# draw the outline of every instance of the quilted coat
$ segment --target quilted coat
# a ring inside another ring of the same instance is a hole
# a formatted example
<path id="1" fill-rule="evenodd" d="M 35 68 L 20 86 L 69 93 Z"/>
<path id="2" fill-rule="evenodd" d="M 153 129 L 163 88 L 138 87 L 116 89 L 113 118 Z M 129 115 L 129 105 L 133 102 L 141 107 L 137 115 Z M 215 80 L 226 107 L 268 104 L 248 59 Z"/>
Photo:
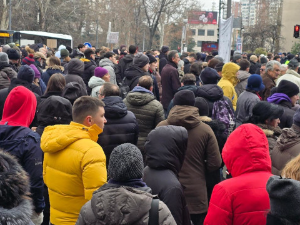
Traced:
<path id="1" fill-rule="evenodd" d="M 103 185 L 107 181 L 106 158 L 102 149 L 97 143 L 98 135 L 103 131 L 96 125 L 89 127 L 71 121 L 70 125 L 58 125 L 46 127 L 41 139 L 41 147 L 44 153 L 43 173 L 44 181 L 48 188 L 50 201 L 50 222 L 56 225 L 75 224 L 79 215 L 80 209 L 86 202 L 92 198 L 93 192 Z"/>
<path id="2" fill-rule="evenodd" d="M 209 205 L 208 213 L 204 223 L 206 225 L 265 225 L 267 212 L 270 208 L 269 196 L 266 190 L 266 185 L 271 173 L 271 162 L 268 145 L 268 141 L 265 135 L 261 129 L 255 125 L 251 124 L 245 124 L 238 127 L 229 137 L 223 149 L 222 156 L 229 173 L 231 173 L 232 178 L 215 185 Z"/>

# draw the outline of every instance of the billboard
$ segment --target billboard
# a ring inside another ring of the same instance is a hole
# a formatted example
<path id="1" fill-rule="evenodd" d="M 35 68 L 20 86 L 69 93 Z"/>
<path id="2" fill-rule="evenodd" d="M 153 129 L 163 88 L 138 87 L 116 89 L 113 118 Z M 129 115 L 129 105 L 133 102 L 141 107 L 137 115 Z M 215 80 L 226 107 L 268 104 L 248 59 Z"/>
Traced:
<path id="1" fill-rule="evenodd" d="M 218 16 L 218 12 L 208 11 L 194 11 L 189 13 L 188 23 L 191 24 L 216 24 L 217 26 Z"/>

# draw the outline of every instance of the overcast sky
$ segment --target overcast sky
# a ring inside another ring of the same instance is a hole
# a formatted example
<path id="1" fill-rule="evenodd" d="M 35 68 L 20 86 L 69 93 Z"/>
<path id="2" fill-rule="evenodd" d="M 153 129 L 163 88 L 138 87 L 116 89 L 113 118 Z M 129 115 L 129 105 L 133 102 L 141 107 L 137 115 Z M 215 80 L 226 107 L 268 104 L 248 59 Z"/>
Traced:
<path id="1" fill-rule="evenodd" d="M 215 2 L 216 4 L 216 10 L 218 10 L 219 2 L 219 0 L 196 0 L 194 1 L 199 1 L 202 6 L 203 6 L 203 10 L 211 10 L 212 8 L 212 3 Z M 222 1 L 226 3 L 227 1 L 228 0 L 224 0 Z M 237 1 L 241 1 L 239 0 L 234 0 Z"/>

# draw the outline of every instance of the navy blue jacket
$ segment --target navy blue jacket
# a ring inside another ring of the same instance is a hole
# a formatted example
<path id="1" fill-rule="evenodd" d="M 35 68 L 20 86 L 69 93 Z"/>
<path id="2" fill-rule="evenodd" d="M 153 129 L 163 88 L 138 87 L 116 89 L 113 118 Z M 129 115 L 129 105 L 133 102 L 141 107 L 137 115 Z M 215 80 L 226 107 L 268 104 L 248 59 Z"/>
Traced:
<path id="1" fill-rule="evenodd" d="M 31 191 L 31 195 L 36 212 L 38 213 L 42 212 L 45 206 L 43 194 L 43 189 L 44 185 L 43 178 L 43 153 L 40 147 L 40 137 L 37 133 L 33 132 L 30 128 L 18 126 L 0 125 L 0 147 L 16 157 L 23 168 L 28 174 L 30 178 Z"/>
<path id="2" fill-rule="evenodd" d="M 112 151 L 115 147 L 121 144 L 126 143 L 130 143 L 136 145 L 138 138 L 138 124 L 135 115 L 130 111 L 128 111 L 126 106 L 121 97 L 117 96 L 109 96 L 102 99 L 105 104 L 105 117 L 107 121 L 104 127 L 103 133 L 99 135 L 98 143 L 103 149 L 105 153 L 108 167 L 109 158 Z"/>
<path id="3" fill-rule="evenodd" d="M 49 80 L 52 75 L 56 73 L 62 73 L 60 74 L 64 75 L 62 70 L 57 68 L 57 69 L 48 68 L 45 72 L 42 73 L 41 77 L 47 87 L 47 85 Z"/>

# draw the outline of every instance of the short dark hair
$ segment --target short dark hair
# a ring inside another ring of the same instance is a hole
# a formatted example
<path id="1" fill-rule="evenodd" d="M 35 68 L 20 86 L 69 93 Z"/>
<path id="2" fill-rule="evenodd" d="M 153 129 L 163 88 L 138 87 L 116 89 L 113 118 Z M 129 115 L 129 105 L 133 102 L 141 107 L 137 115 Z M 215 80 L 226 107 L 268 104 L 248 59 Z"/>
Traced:
<path id="1" fill-rule="evenodd" d="M 97 54 L 100 53 L 101 50 L 100 49 L 96 49 L 95 53 Z"/>
<path id="2" fill-rule="evenodd" d="M 207 62 L 213 58 L 213 56 L 211 55 L 207 55 L 205 59 L 205 62 Z"/>
<path id="3" fill-rule="evenodd" d="M 77 123 L 81 123 L 82 124 L 85 118 L 90 115 L 94 115 L 98 112 L 99 108 L 99 107 L 103 107 L 106 105 L 99 99 L 94 97 L 88 96 L 82 96 L 75 101 L 72 109 L 72 113 L 73 121 Z"/>
<path id="4" fill-rule="evenodd" d="M 197 59 L 197 57 L 195 53 L 193 52 L 191 53 L 189 53 L 189 57 L 193 57 L 193 58 Z"/>
<path id="5" fill-rule="evenodd" d="M 114 96 L 119 96 L 120 94 L 119 87 L 117 85 L 107 82 L 105 83 L 104 83 L 100 89 L 100 94 L 105 97 Z"/>
<path id="6" fill-rule="evenodd" d="M 148 52 L 147 50 L 145 54 L 148 55 L 153 55 L 154 57 L 154 52 L 152 50 L 148 50 Z"/>
<path id="7" fill-rule="evenodd" d="M 143 87 L 148 90 L 150 90 L 150 89 L 153 85 L 153 81 L 152 77 L 148 75 L 143 75 L 145 76 L 140 77 L 138 83 L 139 86 Z"/>
<path id="8" fill-rule="evenodd" d="M 78 47 L 78 49 L 80 49 L 84 47 L 84 45 L 83 44 L 79 44 Z"/>
<path id="9" fill-rule="evenodd" d="M 274 58 L 274 60 L 278 60 L 277 59 L 282 57 L 279 56 L 277 54 Z"/>
<path id="10" fill-rule="evenodd" d="M 191 73 L 195 75 L 195 76 L 199 76 L 200 75 L 203 68 L 202 66 L 202 62 L 195 62 L 190 66 L 190 70 L 189 73 Z"/>
<path id="11" fill-rule="evenodd" d="M 216 65 L 221 62 L 219 61 L 221 60 L 219 60 L 215 58 L 214 58 L 210 60 L 208 64 L 208 67 L 215 69 Z"/>
<path id="12" fill-rule="evenodd" d="M 188 56 L 188 53 L 187 52 L 183 52 L 180 57 L 181 61 L 182 60 Z"/>
<path id="13" fill-rule="evenodd" d="M 247 59 L 243 59 L 239 62 L 240 70 L 244 71 L 248 68 L 250 68 L 250 63 Z"/>
<path id="14" fill-rule="evenodd" d="M 84 52 L 85 58 L 90 59 L 92 54 L 95 54 L 95 52 L 90 48 L 86 49 Z"/>
<path id="15" fill-rule="evenodd" d="M 190 73 L 187 73 L 182 77 L 181 82 L 185 85 L 183 86 L 190 85 L 195 85 L 196 83 L 196 78 L 194 74 Z"/>
<path id="16" fill-rule="evenodd" d="M 136 46 L 132 45 L 130 45 L 129 48 L 129 53 L 131 54 L 135 54 L 136 50 Z"/>
<path id="17" fill-rule="evenodd" d="M 114 56 L 116 54 L 113 52 L 107 52 L 104 54 L 104 58 L 109 58 Z"/>
<path id="18" fill-rule="evenodd" d="M 176 56 L 174 55 L 178 54 L 178 51 L 174 50 L 171 51 L 170 50 L 167 56 L 168 61 L 171 62 L 172 62 L 172 59 Z"/>

